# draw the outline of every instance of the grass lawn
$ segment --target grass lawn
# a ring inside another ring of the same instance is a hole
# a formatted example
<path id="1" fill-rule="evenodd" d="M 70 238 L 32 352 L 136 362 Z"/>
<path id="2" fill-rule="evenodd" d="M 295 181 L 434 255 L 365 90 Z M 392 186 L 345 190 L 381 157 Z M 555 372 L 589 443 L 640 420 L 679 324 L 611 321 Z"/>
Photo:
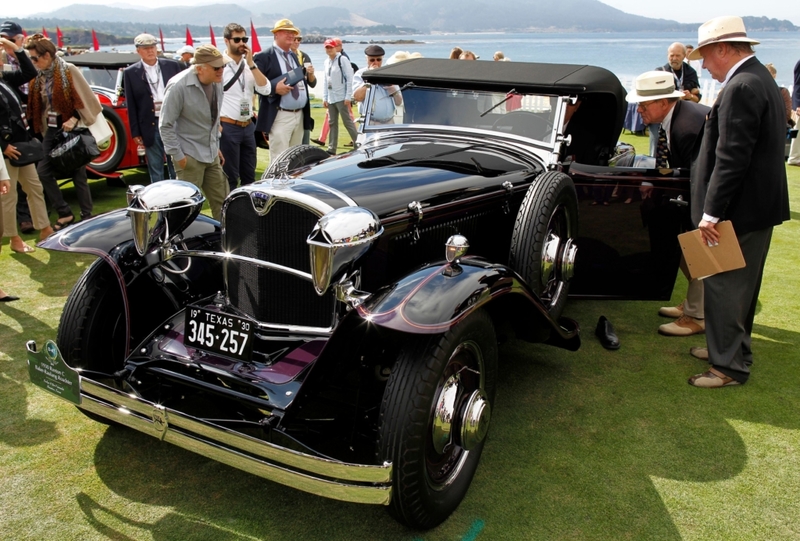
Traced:
<path id="1" fill-rule="evenodd" d="M 670 338 L 657 335 L 659 302 L 578 301 L 569 303 L 565 314 L 581 322 L 584 342 L 578 353 L 516 341 L 502 344 L 498 392 L 488 444 L 467 498 L 449 520 L 431 532 L 412 532 L 397 524 L 383 509 L 323 499 L 252 476 L 133 431 L 91 422 L 73 407 L 29 383 L 24 341 L 54 339 L 62 308 L 70 289 L 93 258 L 39 250 L 29 255 L 11 254 L 6 240 L 0 259 L 0 287 L 23 300 L 0 305 L 0 521 L 3 539 L 60 540 L 362 540 L 622 540 L 687 539 L 772 540 L 800 538 L 800 372 L 797 351 L 800 340 L 800 214 L 792 212 L 792 220 L 775 229 L 755 326 L 753 375 L 746 386 L 704 391 L 685 384 L 688 377 L 704 370 L 705 364 L 687 355 L 690 346 L 705 344 L 702 337 Z M 92 190 L 98 212 L 124 206 L 124 190 L 95 180 Z M 619 351 L 605 351 L 592 334 L 601 313 L 613 321 L 623 345 Z M 800 208 L 800 168 L 788 167 L 793 208 Z M 128 183 L 147 183 L 145 172 L 125 173 Z M 687 285 L 681 276 L 671 302 L 680 302 Z M 625 140 L 646 148 L 646 138 L 625 136 Z M 325 111 L 315 108 L 318 136 Z M 260 151 L 259 172 L 267 166 L 266 152 Z M 73 189 L 66 189 L 67 199 L 77 208 Z"/>

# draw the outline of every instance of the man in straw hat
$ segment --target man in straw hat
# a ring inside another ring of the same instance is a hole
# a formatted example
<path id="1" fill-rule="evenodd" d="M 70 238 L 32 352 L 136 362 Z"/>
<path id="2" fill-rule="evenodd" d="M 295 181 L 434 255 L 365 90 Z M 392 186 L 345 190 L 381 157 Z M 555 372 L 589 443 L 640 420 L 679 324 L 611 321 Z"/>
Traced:
<path id="1" fill-rule="evenodd" d="M 645 123 L 659 125 L 656 154 L 657 166 L 661 168 L 689 168 L 709 107 L 685 99 L 685 93 L 675 88 L 675 79 L 667 72 L 659 70 L 646 72 L 637 77 L 633 90 L 627 96 L 628 103 L 638 103 L 637 110 Z M 702 281 L 694 280 L 690 282 L 685 300 L 678 307 L 662 307 L 659 311 L 659 315 L 676 318 L 674 322 L 659 326 L 659 333 L 668 336 L 686 336 L 703 333 L 705 328 Z M 643 198 L 653 195 L 653 187 L 643 185 Z M 666 232 L 669 237 L 668 242 L 674 242 L 674 232 Z"/>
<path id="2" fill-rule="evenodd" d="M 201 189 L 208 201 L 215 219 L 221 219 L 221 206 L 230 189 L 222 171 L 223 158 L 219 149 L 220 129 L 220 115 L 223 99 L 223 86 L 221 82 L 226 61 L 220 51 L 208 44 L 197 47 L 192 61 L 193 66 L 170 79 L 166 87 L 159 123 L 159 128 L 166 152 L 172 157 L 178 179 L 193 183 Z"/>
<path id="3" fill-rule="evenodd" d="M 714 275 L 705 280 L 705 321 L 709 370 L 690 378 L 688 382 L 695 387 L 715 388 L 746 383 L 752 362 L 751 335 L 763 270 L 769 248 L 773 227 L 790 218 L 786 172 L 784 164 L 785 130 L 785 109 L 778 88 L 768 71 L 755 57 L 752 47 L 757 41 L 748 37 L 741 17 L 724 16 L 710 20 L 699 28 L 697 48 L 690 55 L 690 60 L 702 58 L 703 66 L 723 86 L 707 118 L 698 156 L 692 168 L 692 219 L 709 245 L 717 244 L 720 236 L 716 226 L 720 220 L 731 220 L 746 263 L 744 268 Z"/>
<path id="4" fill-rule="evenodd" d="M 313 66 L 309 65 L 304 68 L 291 48 L 295 37 L 301 33 L 289 19 L 281 19 L 273 26 L 274 44 L 254 56 L 255 64 L 270 82 L 271 92 L 268 96 L 259 96 L 260 104 L 256 130 L 268 134 L 270 149 L 270 162 L 274 163 L 277 157 L 288 148 L 301 144 L 305 125 L 311 125 L 310 98 L 307 87 L 314 87 L 316 83 Z M 297 78 L 298 69 L 302 70 Z"/>

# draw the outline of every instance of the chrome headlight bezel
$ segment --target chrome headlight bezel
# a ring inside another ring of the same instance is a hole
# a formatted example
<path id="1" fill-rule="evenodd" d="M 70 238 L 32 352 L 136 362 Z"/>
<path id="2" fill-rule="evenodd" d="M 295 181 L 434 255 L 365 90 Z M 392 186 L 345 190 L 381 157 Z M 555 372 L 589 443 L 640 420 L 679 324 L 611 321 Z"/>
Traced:
<path id="1" fill-rule="evenodd" d="M 176 180 L 165 180 L 146 186 L 130 186 L 127 193 L 128 205 L 128 213 L 131 223 L 135 246 L 140 257 L 158 248 L 165 247 L 193 222 L 201 211 L 205 198 L 198 187 L 188 182 Z"/>
<path id="2" fill-rule="evenodd" d="M 332 283 L 337 281 L 349 267 L 361 258 L 384 231 L 379 219 L 375 213 L 362 207 L 342 207 L 329 212 L 320 218 L 308 238 L 311 271 L 313 284 L 318 295 L 324 295 Z"/>

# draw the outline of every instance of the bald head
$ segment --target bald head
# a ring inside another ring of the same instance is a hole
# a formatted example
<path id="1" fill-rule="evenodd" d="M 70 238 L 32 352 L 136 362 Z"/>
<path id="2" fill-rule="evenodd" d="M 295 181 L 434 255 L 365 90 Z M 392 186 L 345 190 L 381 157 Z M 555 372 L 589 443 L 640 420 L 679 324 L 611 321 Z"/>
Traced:
<path id="1" fill-rule="evenodd" d="M 687 53 L 686 48 L 682 43 L 676 42 L 670 45 L 668 49 L 668 62 L 673 70 L 679 70 L 682 66 L 682 65 Z"/>

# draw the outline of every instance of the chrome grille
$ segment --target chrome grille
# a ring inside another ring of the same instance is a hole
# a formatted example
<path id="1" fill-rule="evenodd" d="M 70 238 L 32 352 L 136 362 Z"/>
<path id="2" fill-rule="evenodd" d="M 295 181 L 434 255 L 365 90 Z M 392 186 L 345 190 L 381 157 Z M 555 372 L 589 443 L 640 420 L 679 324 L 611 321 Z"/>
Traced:
<path id="1" fill-rule="evenodd" d="M 309 252 L 306 240 L 320 216 L 304 208 L 286 200 L 276 201 L 265 215 L 259 216 L 253 207 L 248 194 L 235 194 L 228 202 L 225 217 L 224 249 L 234 254 L 269 262 L 310 273 Z M 331 292 L 322 297 L 317 295 L 311 282 L 289 274 L 246 263 L 230 261 L 225 264 L 228 297 L 232 305 L 260 322 L 269 324 L 327 328 L 331 326 L 334 318 L 335 300 Z"/>

